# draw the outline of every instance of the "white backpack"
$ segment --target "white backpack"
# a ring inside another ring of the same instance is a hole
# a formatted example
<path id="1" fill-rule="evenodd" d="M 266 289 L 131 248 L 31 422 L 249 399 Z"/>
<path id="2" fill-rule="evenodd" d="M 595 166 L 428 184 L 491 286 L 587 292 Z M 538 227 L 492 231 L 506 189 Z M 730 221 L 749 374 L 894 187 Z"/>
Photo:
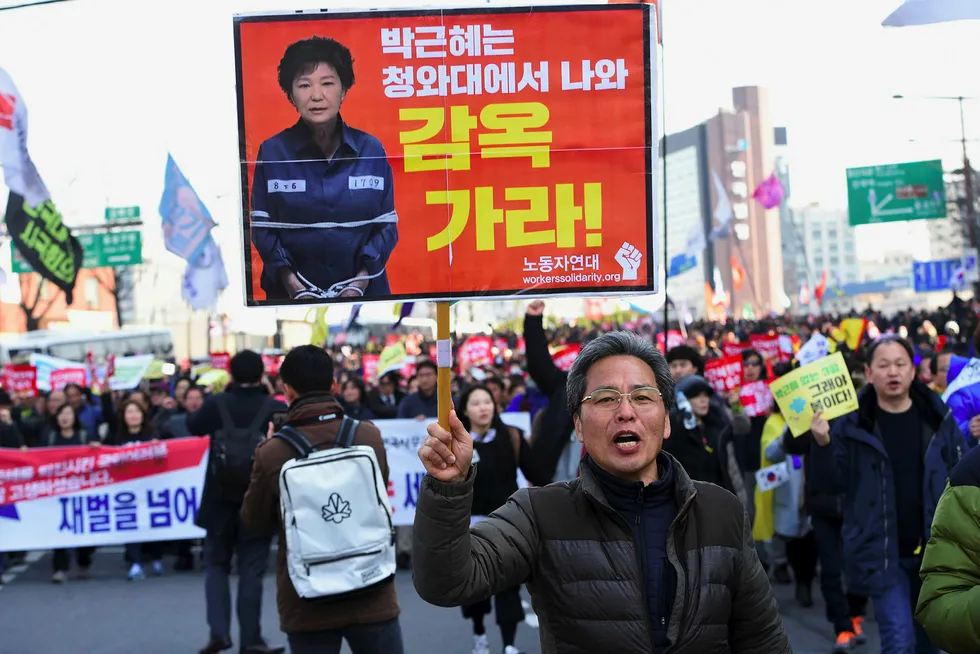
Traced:
<path id="1" fill-rule="evenodd" d="M 395 535 L 385 481 L 373 448 L 366 446 L 352 446 L 358 422 L 344 415 L 334 449 L 317 450 L 297 429 L 285 427 L 275 435 L 290 444 L 300 455 L 282 465 L 279 477 L 281 518 L 284 525 L 287 569 L 297 594 L 304 599 L 337 598 L 373 587 L 392 580 L 396 572 Z"/>

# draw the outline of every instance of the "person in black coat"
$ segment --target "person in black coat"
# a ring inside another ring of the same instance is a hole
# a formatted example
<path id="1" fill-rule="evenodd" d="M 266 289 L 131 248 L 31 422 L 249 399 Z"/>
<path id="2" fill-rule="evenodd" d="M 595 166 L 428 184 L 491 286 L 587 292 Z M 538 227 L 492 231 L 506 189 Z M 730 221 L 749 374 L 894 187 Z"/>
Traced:
<path id="1" fill-rule="evenodd" d="M 14 420 L 13 413 L 13 403 L 9 394 L 5 391 L 0 390 L 0 447 L 9 448 L 26 449 L 26 445 L 23 437 Z"/>
<path id="2" fill-rule="evenodd" d="M 230 635 L 231 609 L 229 582 L 232 556 L 236 554 L 239 579 L 237 603 L 242 652 L 249 654 L 283 653 L 284 648 L 267 646 L 261 634 L 261 603 L 263 578 L 266 572 L 271 544 L 271 535 L 250 534 L 241 524 L 240 513 L 247 487 L 230 486 L 217 480 L 213 469 L 208 472 L 196 524 L 207 531 L 205 542 L 205 575 L 207 610 L 210 637 L 201 654 L 216 654 L 232 646 Z M 246 349 L 232 357 L 230 365 L 231 383 L 226 391 L 208 398 L 200 409 L 187 417 L 187 427 L 192 435 L 212 437 L 212 453 L 215 435 L 226 427 L 221 415 L 223 405 L 234 427 L 244 429 L 256 422 L 261 433 L 267 434 L 275 414 L 287 411 L 286 405 L 272 398 L 268 387 L 262 383 L 264 368 L 261 355 Z"/>
<path id="3" fill-rule="evenodd" d="M 366 406 L 378 419 L 396 419 L 399 405 L 406 396 L 399 388 L 399 373 L 391 371 L 381 376 L 378 381 L 378 388 L 370 391 L 367 395 Z"/>
<path id="4" fill-rule="evenodd" d="M 342 383 L 340 403 L 344 410 L 345 415 L 357 420 L 375 420 L 376 416 L 365 403 L 366 391 L 364 383 L 359 377 L 352 376 Z"/>

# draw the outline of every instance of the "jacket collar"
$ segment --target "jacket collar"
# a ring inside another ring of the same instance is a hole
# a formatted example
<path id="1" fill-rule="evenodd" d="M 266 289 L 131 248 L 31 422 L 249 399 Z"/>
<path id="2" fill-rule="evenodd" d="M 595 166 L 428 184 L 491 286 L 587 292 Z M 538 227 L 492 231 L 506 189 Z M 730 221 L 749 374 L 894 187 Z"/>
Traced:
<path id="1" fill-rule="evenodd" d="M 301 117 L 293 126 L 287 129 L 289 146 L 297 156 L 302 155 L 306 158 L 316 160 L 324 160 L 324 154 L 315 143 L 310 129 Z M 355 157 L 360 153 L 351 128 L 347 126 L 342 117 L 338 113 L 338 127 L 341 137 L 340 147 L 334 157 L 336 159 L 345 150 Z"/>
<path id="2" fill-rule="evenodd" d="M 853 428 L 843 430 L 843 436 L 863 442 L 877 449 L 882 455 L 886 455 L 876 423 L 878 409 L 877 396 L 874 387 L 869 384 L 858 392 L 858 410 L 841 419 Z M 926 384 L 916 379 L 911 385 L 909 395 L 923 422 L 922 437 L 922 450 L 924 454 L 932 435 L 939 430 L 948 413 L 948 409 L 939 397 L 928 388 Z"/>
<path id="3" fill-rule="evenodd" d="M 686 509 L 690 502 L 697 495 L 697 491 L 692 480 L 677 459 L 662 449 L 658 457 L 665 457 L 669 460 L 673 473 L 675 497 L 679 508 L 678 515 Z M 599 481 L 587 462 L 588 455 L 584 455 L 580 464 L 579 470 L 580 476 L 580 483 L 582 491 L 591 496 L 599 503 L 610 510 L 615 511 L 606 496 Z"/>
<path id="4" fill-rule="evenodd" d="M 311 417 L 319 414 L 323 415 L 332 413 L 336 413 L 338 418 L 342 416 L 344 412 L 342 406 L 337 400 L 335 396 L 330 393 L 311 393 L 297 398 L 289 407 L 287 413 L 287 421 Z"/>

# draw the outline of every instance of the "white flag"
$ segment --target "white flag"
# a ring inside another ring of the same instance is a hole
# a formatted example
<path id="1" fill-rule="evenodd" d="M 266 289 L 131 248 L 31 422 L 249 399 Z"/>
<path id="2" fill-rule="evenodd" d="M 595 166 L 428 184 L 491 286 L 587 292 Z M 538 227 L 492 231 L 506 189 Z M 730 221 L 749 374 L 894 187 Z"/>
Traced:
<path id="1" fill-rule="evenodd" d="M 0 68 L 0 165 L 3 169 L 6 186 L 15 193 L 21 196 L 33 207 L 37 206 L 50 199 L 50 195 L 27 151 L 28 112 L 24 101 L 12 79 L 4 69 Z"/>
<path id="2" fill-rule="evenodd" d="M 198 265 L 187 264 L 182 287 L 182 298 L 195 310 L 215 309 L 220 291 L 224 290 L 229 284 L 227 275 L 220 249 L 212 237 L 208 242 L 203 252 L 197 261 Z"/>
<path id="3" fill-rule="evenodd" d="M 976 0 L 905 0 L 904 4 L 900 6 L 883 21 L 882 25 L 888 27 L 905 27 L 968 20 L 975 20 L 980 19 L 980 3 Z"/>

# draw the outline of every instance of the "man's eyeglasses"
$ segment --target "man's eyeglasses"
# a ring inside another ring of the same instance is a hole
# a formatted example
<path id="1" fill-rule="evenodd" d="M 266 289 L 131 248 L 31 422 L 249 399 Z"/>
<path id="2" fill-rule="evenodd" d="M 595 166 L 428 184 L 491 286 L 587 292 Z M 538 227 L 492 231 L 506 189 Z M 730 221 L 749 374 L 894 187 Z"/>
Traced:
<path id="1" fill-rule="evenodd" d="M 657 405 L 661 400 L 661 395 L 658 389 L 650 387 L 643 387 L 632 390 L 628 393 L 621 393 L 612 389 L 606 389 L 598 390 L 583 398 L 582 403 L 590 403 L 601 410 L 616 410 L 620 405 L 623 398 L 627 398 L 633 407 L 639 409 L 651 408 Z"/>

